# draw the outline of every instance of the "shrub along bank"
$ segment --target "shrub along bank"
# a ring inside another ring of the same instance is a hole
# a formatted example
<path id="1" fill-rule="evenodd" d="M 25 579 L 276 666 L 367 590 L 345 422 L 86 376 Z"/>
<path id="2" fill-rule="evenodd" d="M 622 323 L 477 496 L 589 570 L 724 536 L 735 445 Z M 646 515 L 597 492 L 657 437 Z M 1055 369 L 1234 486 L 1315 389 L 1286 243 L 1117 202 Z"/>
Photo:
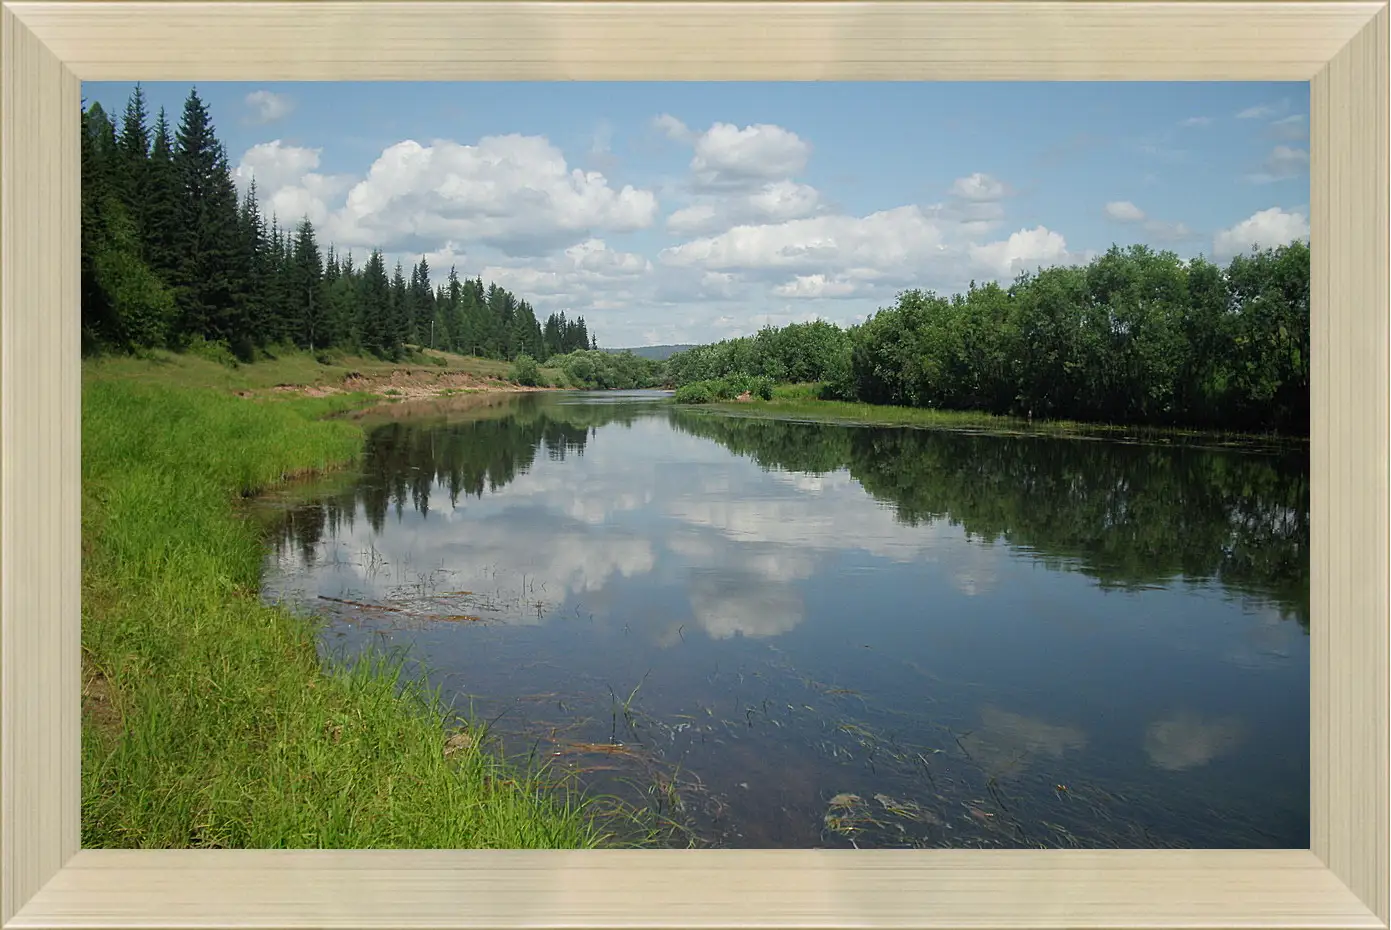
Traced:
<path id="1" fill-rule="evenodd" d="M 1234 257 L 1225 266 L 1138 246 L 1112 249 L 1084 265 L 1056 266 L 1021 275 L 1007 288 L 991 282 L 951 296 L 911 289 L 858 325 L 843 329 L 824 321 L 798 323 L 676 353 L 666 361 L 666 381 L 674 387 L 736 375 L 768 377 L 779 383 L 817 382 L 824 385 L 823 398 L 870 404 L 1105 424 L 1307 436 L 1309 425 L 1309 247 L 1299 241 Z"/>

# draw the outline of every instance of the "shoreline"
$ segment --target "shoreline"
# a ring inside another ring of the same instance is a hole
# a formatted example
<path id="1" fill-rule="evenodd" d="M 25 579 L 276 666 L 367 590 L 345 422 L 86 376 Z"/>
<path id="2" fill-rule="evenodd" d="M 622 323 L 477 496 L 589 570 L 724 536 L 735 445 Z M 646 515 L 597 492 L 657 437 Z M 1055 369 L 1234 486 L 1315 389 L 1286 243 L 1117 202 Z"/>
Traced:
<path id="1" fill-rule="evenodd" d="M 1147 445 L 1200 447 L 1242 451 L 1308 451 L 1309 437 L 1212 431 L 1180 427 L 1131 426 L 1063 420 L 1029 420 L 981 412 L 880 405 L 815 398 L 803 385 L 778 385 L 772 400 L 720 401 L 679 405 L 692 410 L 705 410 L 725 415 L 777 419 L 789 422 L 826 423 L 848 426 L 916 428 L 1036 438 L 1062 438 Z"/>
<path id="2" fill-rule="evenodd" d="M 261 601 L 259 587 L 267 541 L 238 503 L 295 479 L 348 468 L 360 453 L 362 428 L 333 415 L 367 407 L 379 398 L 357 389 L 309 396 L 290 388 L 275 403 L 243 405 L 225 388 L 160 383 L 151 365 L 148 377 L 86 368 L 83 380 L 83 846 L 89 848 L 591 848 L 615 841 L 594 819 L 587 798 L 498 756 L 486 733 L 454 718 L 427 687 L 412 680 L 400 660 L 378 655 L 351 667 L 321 660 L 319 621 Z"/>
<path id="3" fill-rule="evenodd" d="M 417 399 L 469 394 L 523 393 L 558 390 L 559 388 L 521 385 L 503 379 L 462 372 L 403 367 L 386 373 L 366 374 L 351 372 L 337 382 L 283 383 L 267 388 L 238 390 L 237 396 L 247 398 L 275 395 L 292 395 L 316 398 L 349 394 L 368 394 L 389 399 Z"/>

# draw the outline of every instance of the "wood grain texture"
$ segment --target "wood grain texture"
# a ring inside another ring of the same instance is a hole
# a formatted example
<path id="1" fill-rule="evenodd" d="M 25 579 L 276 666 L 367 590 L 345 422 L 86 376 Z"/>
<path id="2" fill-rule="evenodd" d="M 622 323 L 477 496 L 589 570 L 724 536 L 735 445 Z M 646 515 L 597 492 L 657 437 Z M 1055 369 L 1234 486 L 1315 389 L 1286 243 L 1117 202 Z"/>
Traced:
<path id="1" fill-rule="evenodd" d="M 0 633 L 0 923 L 7 927 L 996 927 L 1386 927 L 1391 883 L 1391 641 L 1388 637 L 1391 507 L 1391 352 L 1388 15 L 1385 3 L 544 3 L 257 2 L 253 3 L 0 3 Z M 1311 850 L 1274 852 L 500 852 L 79 851 L 79 609 L 78 80 L 345 79 L 519 79 L 1311 79 L 1311 450 Z"/>
<path id="2" fill-rule="evenodd" d="M 1381 927 L 1381 923 L 1308 850 L 1236 854 L 1219 851 L 670 851 L 555 852 L 460 851 L 435 853 L 210 851 L 196 853 L 84 851 L 8 925 L 11 929 L 123 926 L 387 928 L 391 927 L 684 927 L 842 927 L 1077 928 L 1210 926 L 1215 927 Z"/>
<path id="3" fill-rule="evenodd" d="M 1046 78 L 1058 80 L 1308 80 L 1350 40 L 1381 4 L 1319 2 L 1266 4 L 995 2 L 983 3 L 827 2 L 567 3 L 349 2 L 144 2 L 11 3 L 11 8 L 60 58 L 85 80 L 1013 80 Z"/>
<path id="4" fill-rule="evenodd" d="M 1311 505 L 1312 525 L 1311 728 L 1312 850 L 1384 921 L 1391 912 L 1388 894 L 1391 741 L 1388 737 L 1388 611 L 1389 507 L 1388 348 L 1391 343 L 1391 304 L 1387 257 L 1391 204 L 1387 61 L 1389 13 L 1384 9 L 1311 81 L 1311 252 L 1311 336 L 1312 368 Z"/>
<path id="5" fill-rule="evenodd" d="M 0 99 L 0 677 L 0 895 L 0 923 L 4 922 L 77 850 L 79 843 L 79 666 L 80 469 L 78 408 L 80 387 L 77 296 L 79 233 L 79 81 L 6 10 L 0 9 L 0 43 L 4 59 Z"/>

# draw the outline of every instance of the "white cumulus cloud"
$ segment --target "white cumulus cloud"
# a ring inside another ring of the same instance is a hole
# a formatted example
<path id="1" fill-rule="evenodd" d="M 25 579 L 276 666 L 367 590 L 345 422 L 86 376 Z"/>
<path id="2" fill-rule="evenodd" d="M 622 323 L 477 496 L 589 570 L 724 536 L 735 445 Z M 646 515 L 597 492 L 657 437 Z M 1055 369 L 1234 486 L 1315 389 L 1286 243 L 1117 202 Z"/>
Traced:
<path id="1" fill-rule="evenodd" d="M 1147 215 L 1131 201 L 1113 201 L 1107 203 L 1104 208 L 1106 215 L 1112 219 L 1122 222 L 1130 223 L 1143 221 Z"/>
<path id="2" fill-rule="evenodd" d="M 774 222 L 811 216 L 818 212 L 821 206 L 821 198 L 816 188 L 789 180 L 780 180 L 767 183 L 749 192 L 730 193 L 724 196 L 704 198 L 671 214 L 666 221 L 667 230 L 678 235 L 695 235 L 727 229 L 732 225 L 765 222 Z"/>
<path id="3" fill-rule="evenodd" d="M 683 142 L 688 142 L 694 140 L 694 135 L 684 122 L 669 114 L 661 114 L 653 119 L 653 126 L 669 138 Z"/>
<path id="4" fill-rule="evenodd" d="M 1261 211 L 1227 229 L 1218 232 L 1214 238 L 1213 249 L 1217 258 L 1229 258 L 1257 247 L 1270 248 L 1281 246 L 1296 240 L 1308 239 L 1309 227 L 1307 216 L 1297 212 L 1288 212 L 1278 207 L 1272 207 Z"/>
<path id="5" fill-rule="evenodd" d="M 951 188 L 951 193 L 958 198 L 971 201 L 992 201 L 1000 199 L 1008 193 L 1007 187 L 1000 181 L 985 173 L 977 172 L 968 176 L 956 179 Z"/>
<path id="6" fill-rule="evenodd" d="M 660 260 L 670 265 L 691 266 L 723 271 L 785 271 L 815 274 L 856 265 L 865 267 L 904 266 L 921 257 L 935 254 L 943 244 L 942 228 L 917 206 L 906 206 L 861 217 L 830 215 L 772 224 L 738 226 L 718 235 L 700 238 L 661 251 Z"/>
<path id="7" fill-rule="evenodd" d="M 613 249 L 600 239 L 588 239 L 553 255 L 534 258 L 515 264 L 488 264 L 478 272 L 485 281 L 493 281 L 525 298 L 543 315 L 558 310 L 585 315 L 591 325 L 596 322 L 595 313 L 607 310 L 623 310 L 631 304 L 645 302 L 654 283 L 649 279 L 653 264 L 645 256 Z M 611 337 L 615 327 L 604 327 L 606 338 Z"/>
<path id="8" fill-rule="evenodd" d="M 671 213 L 666 220 L 667 231 L 680 236 L 706 235 L 742 225 L 778 222 L 814 216 L 823 210 L 821 194 L 813 187 L 794 179 L 806 166 L 811 147 L 794 132 L 773 124 L 755 124 L 742 127 L 718 122 L 699 134 L 668 113 L 654 119 L 654 126 L 670 138 L 691 146 L 692 154 L 684 187 L 687 204 Z"/>
<path id="9" fill-rule="evenodd" d="M 294 111 L 294 101 L 287 96 L 264 90 L 257 90 L 246 95 L 243 102 L 252 112 L 251 121 L 264 124 L 279 121 Z"/>
<path id="10" fill-rule="evenodd" d="M 729 123 L 716 123 L 695 139 L 693 156 L 690 167 L 695 182 L 702 187 L 712 189 L 742 188 L 785 179 L 797 174 L 805 168 L 810 154 L 810 146 L 795 133 L 776 125 L 756 124 L 741 128 Z"/>
<path id="11" fill-rule="evenodd" d="M 459 242 L 489 246 L 511 254 L 540 255 L 581 242 L 601 232 L 629 232 L 651 226 L 657 215 L 657 199 L 652 191 L 611 185 L 602 173 L 571 168 L 560 151 L 542 136 L 485 136 L 472 146 L 443 140 L 425 146 L 409 139 L 387 147 L 360 179 L 318 174 L 320 150 L 288 146 L 278 140 L 251 147 L 233 172 L 242 188 L 254 176 L 263 202 L 284 220 L 306 215 L 320 228 L 321 237 L 353 251 L 373 248 L 412 254 L 454 250 Z"/>
<path id="12" fill-rule="evenodd" d="M 1003 278 L 1042 266 L 1073 263 L 1084 258 L 1069 252 L 1064 236 L 1041 225 L 1031 229 L 1022 229 L 1010 235 L 1007 239 L 970 247 L 970 255 L 978 266 Z"/>
<path id="13" fill-rule="evenodd" d="M 828 276 L 824 274 L 799 275 L 773 289 L 774 294 L 782 297 L 805 298 L 827 298 L 856 296 L 862 289 L 859 282 L 845 276 Z"/>
<path id="14" fill-rule="evenodd" d="M 367 176 L 352 188 L 341 211 L 335 217 L 333 232 L 345 242 L 407 248 L 450 240 L 472 240 L 515 254 L 537 254 L 601 231 L 625 232 L 645 228 L 654 222 L 658 204 L 654 193 L 627 185 L 615 189 L 602 173 L 569 168 L 562 153 L 544 137 L 515 135 L 482 137 L 475 146 L 440 140 L 426 147 L 410 139 L 387 148 L 369 169 Z"/>
<path id="15" fill-rule="evenodd" d="M 353 183 L 350 177 L 326 175 L 319 171 L 322 150 L 286 145 L 279 139 L 251 147 L 245 152 L 233 172 L 233 179 L 243 194 L 254 179 L 262 209 L 268 219 L 274 215 L 283 226 L 291 226 L 306 217 L 318 227 L 330 217 L 330 205 Z"/>

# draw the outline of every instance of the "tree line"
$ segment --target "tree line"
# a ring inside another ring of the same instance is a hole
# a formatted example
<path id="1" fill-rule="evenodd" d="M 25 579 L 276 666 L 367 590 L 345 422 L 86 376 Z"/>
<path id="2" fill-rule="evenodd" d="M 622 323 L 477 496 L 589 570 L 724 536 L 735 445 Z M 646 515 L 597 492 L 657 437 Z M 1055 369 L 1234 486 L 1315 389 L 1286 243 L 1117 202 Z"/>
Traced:
<path id="1" fill-rule="evenodd" d="M 1237 256 L 1224 268 L 1201 257 L 1185 262 L 1173 252 L 1115 246 L 1086 265 L 1058 266 L 1020 275 L 1010 286 L 972 283 L 966 293 L 948 297 L 913 289 L 860 324 L 843 329 L 825 321 L 794 324 L 680 352 L 667 360 L 666 378 L 671 387 L 734 377 L 766 377 L 778 382 L 822 382 L 824 397 L 870 403 L 980 411 L 1005 415 L 1137 425 L 1309 434 L 1309 249 L 1298 241 Z"/>
<path id="2" fill-rule="evenodd" d="M 137 84 L 118 123 L 97 102 L 83 108 L 81 166 L 82 327 L 84 351 L 188 348 L 197 342 L 220 344 L 243 361 L 272 346 L 292 346 L 314 352 L 335 348 L 400 360 L 412 345 L 506 360 L 525 355 L 540 360 L 599 347 L 582 316 L 570 320 L 560 312 L 539 323 L 532 305 L 505 288 L 449 270 L 446 282 L 432 287 L 431 270 L 424 256 L 408 273 L 399 262 L 391 269 L 378 248 L 359 267 L 349 253 L 323 246 L 308 217 L 285 229 L 279 217 L 262 215 L 254 180 L 239 198 L 224 145 L 218 139 L 207 107 L 193 88 L 175 128 L 162 108 L 151 124 L 142 88 Z"/>

